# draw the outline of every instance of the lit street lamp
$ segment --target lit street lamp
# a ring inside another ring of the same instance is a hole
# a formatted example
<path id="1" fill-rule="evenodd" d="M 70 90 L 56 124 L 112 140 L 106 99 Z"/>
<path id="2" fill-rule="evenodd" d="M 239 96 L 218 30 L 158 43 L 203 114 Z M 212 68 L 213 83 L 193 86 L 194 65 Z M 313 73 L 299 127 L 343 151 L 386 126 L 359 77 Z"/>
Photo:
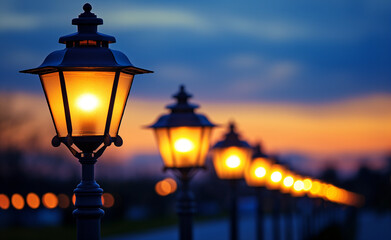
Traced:
<path id="1" fill-rule="evenodd" d="M 186 92 L 184 86 L 180 86 L 179 92 L 172 97 L 178 101 L 175 103 L 166 107 L 172 111 L 168 114 L 162 115 L 154 124 L 148 127 L 154 129 L 160 152 L 164 165 L 165 170 L 170 169 L 180 181 L 182 185 L 177 197 L 177 213 L 179 217 L 179 234 L 181 240 L 191 240 L 193 236 L 192 229 L 192 216 L 195 211 L 194 197 L 189 188 L 189 182 L 198 170 L 205 167 L 205 159 L 209 149 L 210 138 L 212 129 L 215 125 L 210 122 L 206 116 L 193 112 L 199 106 L 187 102 L 192 96 Z"/>
<path id="2" fill-rule="evenodd" d="M 108 46 L 116 41 L 114 37 L 97 32 L 97 25 L 102 25 L 104 21 L 91 12 L 92 7 L 88 3 L 83 6 L 84 12 L 79 17 L 72 20 L 72 24 L 78 26 L 78 32 L 66 36 L 60 37 L 59 42 L 67 45 L 65 49 L 51 52 L 39 67 L 20 72 L 24 73 L 39 74 L 56 131 L 56 135 L 52 140 L 52 145 L 57 148 L 62 142 L 79 161 L 82 165 L 82 181 L 74 191 L 76 198 L 76 209 L 73 213 L 77 220 L 77 236 L 79 240 L 83 239 L 95 240 L 100 238 L 100 220 L 103 214 L 101 198 L 103 191 L 94 179 L 94 165 L 105 149 L 113 143 L 117 146 L 122 146 L 122 139 L 118 134 L 119 128 L 133 79 L 135 74 L 150 73 L 150 71 L 133 66 L 125 55 L 119 51 L 111 50 Z"/>
<path id="3" fill-rule="evenodd" d="M 282 201 L 281 197 L 282 197 L 279 191 L 282 187 L 285 176 L 286 170 L 282 165 L 276 163 L 271 166 L 266 183 L 266 187 L 270 190 L 271 190 L 271 194 L 273 201 L 273 213 L 272 211 L 273 219 L 273 233 L 274 237 L 273 238 L 277 240 L 281 239 L 281 221 L 280 217 Z"/>
<path id="4" fill-rule="evenodd" d="M 263 209 L 264 189 L 269 171 L 272 164 L 272 162 L 266 154 L 262 151 L 260 143 L 254 147 L 253 152 L 252 161 L 245 170 L 244 174 L 247 185 L 255 188 L 256 192 L 257 202 L 256 227 L 257 240 L 263 240 L 263 217 L 264 219 L 263 213 Z"/>
<path id="5" fill-rule="evenodd" d="M 231 189 L 231 203 L 230 234 L 231 240 L 235 240 L 238 238 L 237 215 L 237 182 L 244 177 L 244 171 L 247 167 L 251 159 L 252 149 L 250 145 L 245 141 L 240 140 L 238 133 L 235 131 L 235 127 L 234 123 L 230 123 L 229 128 L 229 132 L 225 136 L 223 140 L 216 143 L 213 148 L 213 161 L 215 170 L 218 177 L 222 179 L 230 181 Z"/>

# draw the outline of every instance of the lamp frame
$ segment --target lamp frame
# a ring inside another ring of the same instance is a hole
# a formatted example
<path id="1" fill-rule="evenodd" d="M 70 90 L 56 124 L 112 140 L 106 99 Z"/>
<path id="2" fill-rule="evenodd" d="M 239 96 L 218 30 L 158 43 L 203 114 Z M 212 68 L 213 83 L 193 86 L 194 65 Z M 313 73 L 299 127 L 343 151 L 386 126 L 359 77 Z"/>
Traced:
<path id="1" fill-rule="evenodd" d="M 74 191 L 76 198 L 75 209 L 72 214 L 76 217 L 77 227 L 77 240 L 100 240 L 100 226 L 101 218 L 104 214 L 101 197 L 104 192 L 95 181 L 94 172 L 94 166 L 97 161 L 97 158 L 101 156 L 107 147 L 113 143 L 117 146 L 122 146 L 122 138 L 118 135 L 119 127 L 121 123 L 128 96 L 134 79 L 132 79 L 120 120 L 116 134 L 116 136 L 110 136 L 109 133 L 119 78 L 121 72 L 133 75 L 153 72 L 132 65 L 126 55 L 118 51 L 112 50 L 108 48 L 109 44 L 117 42 L 114 37 L 97 32 L 97 26 L 103 24 L 103 20 L 91 12 L 92 8 L 90 4 L 86 3 L 83 7 L 84 13 L 81 13 L 78 18 L 72 19 L 72 24 L 78 26 L 78 32 L 66 36 L 60 37 L 59 42 L 65 44 L 67 48 L 50 53 L 39 67 L 21 71 L 20 72 L 40 75 L 41 82 L 57 134 L 52 140 L 52 145 L 57 148 L 62 142 L 79 161 L 82 166 L 82 179 L 80 183 Z M 104 135 L 92 136 L 72 136 L 72 125 L 67 92 L 64 75 L 64 71 L 72 71 L 115 72 L 110 98 L 105 126 Z M 58 72 L 61 89 L 67 132 L 67 137 L 59 137 L 59 133 L 55 123 L 53 114 L 41 75 Z M 80 150 L 75 150 L 74 145 Z"/>

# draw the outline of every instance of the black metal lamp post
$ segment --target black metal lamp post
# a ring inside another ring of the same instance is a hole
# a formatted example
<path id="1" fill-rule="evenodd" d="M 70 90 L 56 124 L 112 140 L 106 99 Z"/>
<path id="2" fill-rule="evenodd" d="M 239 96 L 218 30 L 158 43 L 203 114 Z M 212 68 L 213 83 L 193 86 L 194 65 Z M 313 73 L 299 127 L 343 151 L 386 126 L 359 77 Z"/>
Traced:
<path id="1" fill-rule="evenodd" d="M 231 211 L 230 224 L 230 239 L 234 240 L 238 239 L 237 204 L 237 184 L 239 180 L 243 178 L 244 172 L 251 159 L 252 149 L 250 145 L 245 141 L 240 140 L 238 133 L 236 132 L 234 123 L 230 123 L 229 128 L 229 132 L 225 136 L 223 140 L 215 144 L 213 148 L 213 160 L 216 173 L 219 178 L 230 181 L 231 193 L 231 206 L 230 213 Z"/>
<path id="2" fill-rule="evenodd" d="M 188 103 L 188 99 L 192 96 L 185 91 L 184 86 L 180 86 L 179 92 L 173 96 L 178 102 L 166 107 L 172 111 L 170 113 L 160 116 L 156 123 L 150 126 L 155 132 L 159 148 L 160 154 L 163 160 L 165 170 L 172 170 L 181 183 L 181 187 L 177 197 L 177 213 L 179 217 L 179 235 L 181 240 L 190 240 L 193 238 L 192 227 L 192 216 L 195 211 L 194 197 L 189 188 L 189 182 L 199 168 L 204 168 L 205 159 L 208 152 L 211 133 L 212 129 L 215 125 L 210 122 L 205 115 L 195 113 L 194 110 L 199 106 Z"/>
<path id="3" fill-rule="evenodd" d="M 51 52 L 39 67 L 20 72 L 24 73 L 39 74 L 42 85 L 55 127 L 56 135 L 52 140 L 52 145 L 57 148 L 62 142 L 79 161 L 82 165 L 82 178 L 81 182 L 74 191 L 76 198 L 76 209 L 73 213 L 77 220 L 77 239 L 82 240 L 95 240 L 100 239 L 100 220 L 103 215 L 101 196 L 103 191 L 94 179 L 94 165 L 105 149 L 113 143 L 117 146 L 122 146 L 122 140 L 118 132 L 133 79 L 135 74 L 152 73 L 150 71 L 133 66 L 125 55 L 121 52 L 109 49 L 109 44 L 116 41 L 114 37 L 97 32 L 97 25 L 102 25 L 104 21 L 91 12 L 92 7 L 88 3 L 83 6 L 84 12 L 79 17 L 72 20 L 72 24 L 78 26 L 78 32 L 66 36 L 60 37 L 59 42 L 67 45 L 65 49 Z"/>
<path id="4" fill-rule="evenodd" d="M 253 148 L 253 153 L 252 160 L 248 167 L 245 170 L 244 174 L 247 185 L 251 187 L 255 188 L 256 192 L 257 202 L 256 227 L 257 240 L 262 240 L 264 234 L 263 229 L 264 229 L 263 225 L 263 220 L 264 216 L 263 212 L 264 192 L 268 173 L 272 164 L 272 162 L 266 154 L 262 151 L 260 143 Z"/>

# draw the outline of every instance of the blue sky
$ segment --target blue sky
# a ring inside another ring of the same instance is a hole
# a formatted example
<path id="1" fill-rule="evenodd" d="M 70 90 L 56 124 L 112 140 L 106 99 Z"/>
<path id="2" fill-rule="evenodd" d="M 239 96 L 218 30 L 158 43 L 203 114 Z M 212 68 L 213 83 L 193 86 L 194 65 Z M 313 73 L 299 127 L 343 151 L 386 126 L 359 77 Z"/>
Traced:
<path id="1" fill-rule="evenodd" d="M 332 102 L 371 95 L 391 93 L 391 2 L 385 0 L 317 1 L 258 1 L 254 0 L 238 1 L 172 1 L 90 1 L 96 14 L 104 20 L 104 25 L 99 27 L 99 32 L 116 36 L 117 42 L 110 47 L 124 52 L 135 65 L 153 70 L 156 74 L 138 76 L 133 87 L 132 96 L 156 99 L 165 99 L 183 82 L 200 99 L 217 101 L 288 102 L 307 103 Z M 84 1 L 60 2 L 50 1 L 0 0 L 0 90 L 39 92 L 41 87 L 36 76 L 18 74 L 19 70 L 38 66 L 50 52 L 65 47 L 57 42 L 59 37 L 76 31 L 76 27 L 70 24 L 71 20 L 81 13 Z"/>

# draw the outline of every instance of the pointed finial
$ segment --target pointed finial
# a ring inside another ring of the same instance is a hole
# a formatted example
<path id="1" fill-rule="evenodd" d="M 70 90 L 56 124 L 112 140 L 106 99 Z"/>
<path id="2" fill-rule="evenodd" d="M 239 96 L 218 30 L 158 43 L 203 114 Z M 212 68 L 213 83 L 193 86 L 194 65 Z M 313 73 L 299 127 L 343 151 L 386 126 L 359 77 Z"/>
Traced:
<path id="1" fill-rule="evenodd" d="M 235 132 L 235 127 L 236 129 L 235 123 L 232 119 L 229 123 L 229 126 L 230 132 Z"/>

